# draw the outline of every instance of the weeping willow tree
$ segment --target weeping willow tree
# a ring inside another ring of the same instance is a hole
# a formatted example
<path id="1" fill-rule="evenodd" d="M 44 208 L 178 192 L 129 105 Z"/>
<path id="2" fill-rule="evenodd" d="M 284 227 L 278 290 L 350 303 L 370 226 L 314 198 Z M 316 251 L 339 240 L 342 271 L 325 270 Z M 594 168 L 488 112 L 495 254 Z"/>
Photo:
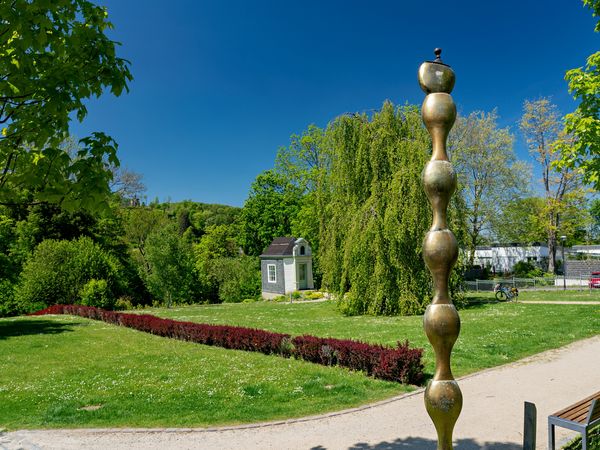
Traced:
<path id="1" fill-rule="evenodd" d="M 370 115 L 344 115 L 332 122 L 325 130 L 312 126 L 301 136 L 292 136 L 291 147 L 279 149 L 277 169 L 305 192 L 302 207 L 292 226 L 296 234 L 308 238 L 317 253 L 318 270 L 322 275 L 322 285 L 338 298 L 340 308 L 345 314 L 404 315 L 422 313 L 431 298 L 431 278 L 422 258 L 422 240 L 431 223 L 431 211 L 421 183 L 421 173 L 430 155 L 430 138 L 422 123 L 418 107 L 413 106 L 395 107 L 387 101 L 380 112 Z M 450 226 L 460 243 L 464 241 L 465 206 L 461 194 L 453 195 L 449 211 Z M 461 276 L 451 277 L 451 289 L 457 286 Z"/>
<path id="2" fill-rule="evenodd" d="M 347 314 L 417 314 L 422 312 L 430 300 L 431 288 L 430 276 L 422 258 L 422 241 L 431 221 L 430 208 L 419 177 L 430 153 L 430 137 L 422 125 L 418 108 L 410 106 L 396 108 L 390 103 L 385 103 L 381 111 L 370 116 L 365 115 L 343 116 L 335 120 L 328 128 L 327 133 L 331 160 L 326 182 L 321 184 L 319 198 L 327 198 L 326 207 L 321 210 L 320 248 L 323 271 L 323 284 L 338 297 L 340 309 Z M 460 195 L 455 203 L 451 221 L 456 223 L 460 213 Z"/>

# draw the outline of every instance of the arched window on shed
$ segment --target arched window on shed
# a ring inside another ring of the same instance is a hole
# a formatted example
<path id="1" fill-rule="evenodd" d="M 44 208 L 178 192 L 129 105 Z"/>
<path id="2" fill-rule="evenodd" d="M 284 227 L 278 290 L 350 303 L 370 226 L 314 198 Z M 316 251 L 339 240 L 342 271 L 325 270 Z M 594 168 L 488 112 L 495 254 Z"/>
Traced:
<path id="1" fill-rule="evenodd" d="M 306 247 L 302 246 L 300 248 L 300 255 L 305 255 L 305 248 Z"/>

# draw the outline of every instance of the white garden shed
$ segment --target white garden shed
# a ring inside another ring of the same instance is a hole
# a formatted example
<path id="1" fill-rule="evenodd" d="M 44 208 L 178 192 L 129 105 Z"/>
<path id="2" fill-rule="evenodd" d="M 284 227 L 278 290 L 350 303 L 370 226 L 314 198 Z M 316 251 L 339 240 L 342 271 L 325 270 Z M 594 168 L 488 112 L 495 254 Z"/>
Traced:
<path id="1" fill-rule="evenodd" d="M 260 254 L 262 282 L 262 297 L 267 298 L 272 298 L 296 291 L 314 288 L 312 265 L 312 250 L 306 239 L 291 237 L 278 237 Z"/>

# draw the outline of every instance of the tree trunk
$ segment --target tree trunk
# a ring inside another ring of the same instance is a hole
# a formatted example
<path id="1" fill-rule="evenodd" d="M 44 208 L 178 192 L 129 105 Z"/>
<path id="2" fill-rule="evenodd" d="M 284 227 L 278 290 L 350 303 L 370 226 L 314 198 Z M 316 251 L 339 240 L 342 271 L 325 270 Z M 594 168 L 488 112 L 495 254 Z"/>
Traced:
<path id="1" fill-rule="evenodd" d="M 548 265 L 548 272 L 555 274 L 556 248 L 556 233 L 554 230 L 550 230 L 548 234 L 548 250 L 549 254 Z"/>

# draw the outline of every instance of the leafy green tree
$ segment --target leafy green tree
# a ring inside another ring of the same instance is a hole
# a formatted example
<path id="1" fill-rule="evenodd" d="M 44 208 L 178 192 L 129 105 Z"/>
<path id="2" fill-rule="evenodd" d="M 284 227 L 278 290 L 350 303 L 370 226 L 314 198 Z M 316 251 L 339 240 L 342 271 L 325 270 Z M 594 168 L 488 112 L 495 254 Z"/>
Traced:
<path id="1" fill-rule="evenodd" d="M 600 240 L 600 199 L 596 198 L 591 201 L 589 210 L 590 214 L 590 231 L 589 236 L 590 240 L 594 243 L 598 243 Z"/>
<path id="2" fill-rule="evenodd" d="M 497 215 L 492 218 L 491 222 L 493 234 L 499 242 L 508 243 L 516 243 L 531 244 L 535 242 L 545 242 L 547 239 L 547 231 L 543 220 L 544 199 L 539 197 L 525 197 L 511 200 L 503 205 L 502 213 Z"/>
<path id="3" fill-rule="evenodd" d="M 155 299 L 163 301 L 169 308 L 172 304 L 189 303 L 195 303 L 198 290 L 198 284 L 194 266 L 194 255 L 190 244 L 178 234 L 178 230 L 174 224 L 170 224 L 153 232 L 148 236 L 146 244 L 146 256 L 150 270 L 145 276 L 148 289 Z"/>
<path id="4" fill-rule="evenodd" d="M 203 299 L 209 302 L 214 302 L 223 301 L 223 297 L 220 293 L 222 283 L 226 281 L 226 277 L 220 275 L 230 273 L 227 269 L 237 263 L 232 263 L 228 265 L 225 263 L 221 264 L 224 270 L 215 270 L 215 264 L 217 259 L 229 260 L 239 255 L 239 247 L 236 241 L 235 231 L 235 227 L 231 225 L 212 225 L 207 228 L 205 233 L 200 240 L 198 244 L 194 245 L 195 262 L 195 266 L 201 286 Z M 232 296 L 227 295 L 228 299 Z"/>
<path id="5" fill-rule="evenodd" d="M 127 61 L 116 56 L 116 44 L 104 34 L 112 26 L 107 17 L 106 9 L 85 0 L 66 0 L 44 1 L 14 0 L 0 2 L 0 71 L 3 75 L 0 81 L 0 142 L 0 204 L 35 203 L 40 201 L 57 202 L 70 209 L 80 207 L 91 209 L 107 206 L 108 183 L 111 176 L 106 163 L 118 165 L 115 141 L 99 131 L 82 139 L 75 155 L 71 156 L 61 145 L 68 136 L 71 117 L 82 121 L 87 113 L 85 99 L 99 97 L 106 88 L 118 97 L 131 79 Z"/>
<path id="6" fill-rule="evenodd" d="M 273 170 L 268 170 L 258 175 L 252 184 L 250 192 L 239 217 L 239 243 L 246 254 L 252 256 L 258 256 L 271 242 L 275 237 L 292 235 L 292 223 L 300 208 L 302 201 L 303 193 L 301 188 L 293 184 L 289 179 Z"/>
<path id="7" fill-rule="evenodd" d="M 290 139 L 290 145 L 279 149 L 276 159 L 276 171 L 286 178 L 292 184 L 299 187 L 304 194 L 299 211 L 292 222 L 292 235 L 307 239 L 313 249 L 313 274 L 315 286 L 320 286 L 322 277 L 320 243 L 321 235 L 320 230 L 324 230 L 327 224 L 323 222 L 325 216 L 318 212 L 324 210 L 329 200 L 329 191 L 325 188 L 331 167 L 331 133 L 312 124 L 300 135 L 293 134 Z"/>
<path id="8" fill-rule="evenodd" d="M 260 266 L 258 258 L 247 256 L 242 256 L 238 257 L 220 257 L 212 260 L 208 267 L 209 273 L 209 277 L 215 281 L 216 286 L 218 286 L 218 299 L 222 302 L 240 302 L 246 299 L 255 299 L 260 295 L 261 289 L 261 281 Z"/>
<path id="9" fill-rule="evenodd" d="M 522 195 L 528 189 L 529 169 L 523 162 L 516 159 L 513 149 L 514 138 L 508 128 L 497 128 L 497 114 L 495 110 L 490 113 L 475 111 L 468 116 L 458 118 L 449 136 L 449 147 L 453 164 L 457 171 L 460 184 L 463 188 L 464 199 L 466 203 L 467 223 L 467 235 L 466 248 L 469 256 L 468 265 L 473 266 L 476 247 L 490 235 L 492 220 L 501 214 L 503 206 L 509 201 Z"/>
<path id="10" fill-rule="evenodd" d="M 182 237 L 191 226 L 190 215 L 190 211 L 186 209 L 182 209 L 178 214 L 177 217 L 178 223 L 179 233 Z"/>
<path id="11" fill-rule="evenodd" d="M 588 56 L 585 66 L 567 71 L 565 78 L 569 85 L 569 91 L 579 103 L 575 111 L 565 116 L 565 128 L 567 133 L 574 135 L 577 139 L 570 145 L 561 146 L 561 160 L 556 162 L 562 167 L 580 167 L 583 171 L 586 181 L 594 185 L 597 191 L 600 187 L 600 51 Z M 583 0 L 583 3 L 593 11 L 593 16 L 600 17 L 600 0 Z M 595 26 L 595 31 L 600 31 L 600 20 Z"/>
<path id="12" fill-rule="evenodd" d="M 530 153 L 538 163 L 542 172 L 542 186 L 544 197 L 544 204 L 540 214 L 540 220 L 545 226 L 549 255 L 548 271 L 554 274 L 555 268 L 557 241 L 559 233 L 566 234 L 566 221 L 561 219 L 567 216 L 573 216 L 579 211 L 585 214 L 585 193 L 580 170 L 555 164 L 560 156 L 560 150 L 572 146 L 574 141 L 573 137 L 564 131 L 562 125 L 557 107 L 551 103 L 547 97 L 532 101 L 526 100 L 524 104 L 524 113 L 520 122 L 520 128 L 525 137 Z M 580 222 L 586 218 L 581 216 Z"/>
<path id="13" fill-rule="evenodd" d="M 290 139 L 290 143 L 289 147 L 281 147 L 277 153 L 275 166 L 277 172 L 283 174 L 294 184 L 300 187 L 306 192 L 320 191 L 319 186 L 324 182 L 324 177 L 330 169 L 331 163 L 331 152 L 329 136 L 324 129 L 320 128 L 312 124 L 300 135 L 293 134 Z"/>
<path id="14" fill-rule="evenodd" d="M 150 270 L 150 264 L 148 261 L 146 251 L 146 243 L 150 234 L 166 226 L 168 222 L 167 216 L 162 210 L 146 207 L 135 207 L 131 208 L 127 208 L 123 211 L 124 219 L 124 234 L 125 240 L 132 249 L 134 259 L 142 269 L 142 272 L 148 273 Z"/>
<path id="15" fill-rule="evenodd" d="M 342 310 L 348 314 L 414 314 L 422 312 L 428 302 L 430 293 L 430 276 L 422 258 L 422 240 L 428 228 L 431 212 L 419 178 L 428 158 L 430 140 L 417 109 L 413 107 L 396 108 L 387 102 L 381 110 L 370 118 L 365 115 L 343 116 L 331 124 L 327 131 L 331 136 L 331 170 L 324 186 L 331 194 L 325 209 L 318 211 L 325 216 L 319 222 L 327 224 L 322 232 L 321 247 L 323 270 L 323 284 L 338 296 Z"/>
<path id="16" fill-rule="evenodd" d="M 85 285 L 92 279 L 106 281 L 105 294 L 110 300 L 107 304 L 114 304 L 114 300 L 123 290 L 122 268 L 117 259 L 87 237 L 82 237 L 76 240 L 45 240 L 37 246 L 31 257 L 25 264 L 17 290 L 16 297 L 20 312 L 30 312 L 56 303 L 75 304 L 80 302 L 80 295 Z"/>
<path id="17" fill-rule="evenodd" d="M 0 209 L 0 280 L 15 282 L 21 267 L 10 254 L 11 249 L 15 244 L 16 238 L 15 221 L 7 214 L 5 210 Z"/>

